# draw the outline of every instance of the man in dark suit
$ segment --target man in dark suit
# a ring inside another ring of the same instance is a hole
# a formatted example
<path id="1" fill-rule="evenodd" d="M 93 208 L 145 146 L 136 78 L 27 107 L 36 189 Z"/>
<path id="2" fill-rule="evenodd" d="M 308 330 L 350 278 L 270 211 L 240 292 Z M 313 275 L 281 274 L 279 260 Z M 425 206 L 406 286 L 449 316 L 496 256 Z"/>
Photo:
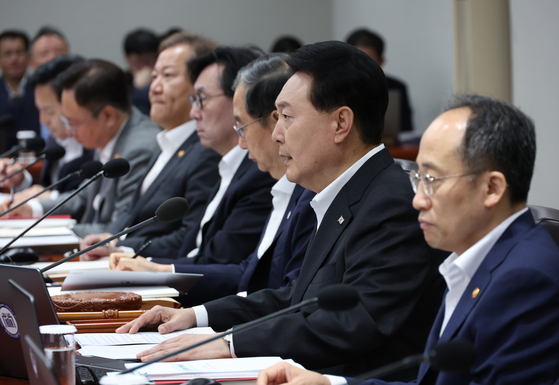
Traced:
<path id="1" fill-rule="evenodd" d="M 13 30 L 5 30 L 0 35 L 0 68 L 2 75 L 0 78 L 0 116 L 9 114 L 13 117 L 14 123 L 11 127 L 3 128 L 3 144 L 0 139 L 0 153 L 8 150 L 17 143 L 16 133 L 20 130 L 30 130 L 35 131 L 39 136 L 40 132 L 39 114 L 34 102 L 33 88 L 29 82 L 26 73 L 27 67 L 29 63 L 29 39 L 24 32 Z"/>
<path id="2" fill-rule="evenodd" d="M 208 196 L 219 181 L 218 164 L 221 157 L 218 153 L 201 145 L 196 130 L 196 122 L 190 119 L 190 102 L 188 97 L 193 91 L 193 86 L 189 78 L 186 63 L 188 59 L 213 50 L 217 44 L 201 35 L 183 32 L 161 42 L 159 54 L 152 73 L 153 79 L 150 89 L 151 107 L 151 119 L 163 129 L 156 137 L 159 149 L 149 161 L 148 170 L 142 178 L 125 214 L 107 226 L 107 233 L 88 235 L 81 243 L 81 249 L 85 248 L 126 228 L 137 224 L 153 216 L 159 205 L 169 198 L 181 196 L 189 202 L 189 211 L 180 221 L 153 224 L 139 229 L 131 233 L 123 240 L 115 241 L 117 247 L 100 247 L 91 251 L 84 259 L 92 259 L 107 256 L 112 252 L 126 252 L 133 253 L 138 250 L 148 241 L 152 240 L 151 249 L 171 248 L 179 249 L 185 236 L 189 229 L 196 226 L 206 207 Z"/>
<path id="3" fill-rule="evenodd" d="M 138 183 L 145 173 L 149 161 L 157 146 L 155 136 L 160 130 L 150 119 L 131 106 L 125 74 L 120 68 L 109 62 L 97 59 L 92 59 L 75 63 L 57 77 L 55 87 L 61 96 L 62 118 L 67 129 L 71 131 L 76 140 L 86 148 L 97 150 L 94 157 L 103 163 L 116 158 L 125 158 L 130 164 L 130 171 L 124 176 L 114 179 L 100 178 L 55 211 L 56 214 L 68 214 L 81 221 L 72 230 L 81 236 L 104 231 L 107 224 L 124 214 L 137 189 Z M 36 202 L 32 201 L 11 213 L 18 216 L 39 216 L 53 207 L 69 194 L 64 192 L 56 200 L 49 199 Z"/>
<path id="4" fill-rule="evenodd" d="M 359 373 L 372 366 L 378 366 L 422 350 L 443 292 L 442 280 L 436 271 L 436 266 L 447 255 L 429 248 L 423 239 L 411 202 L 414 195 L 407 176 L 380 142 L 387 101 L 386 81 L 380 67 L 363 52 L 345 43 L 330 41 L 304 46 L 286 60 L 294 72 L 276 99 L 279 120 L 271 137 L 280 143 L 280 154 L 285 160 L 287 179 L 317 193 L 311 204 L 317 218 L 317 230 L 308 247 L 298 279 L 292 286 L 276 290 L 261 290 L 244 298 L 233 296 L 209 302 L 203 306 L 175 311 L 156 307 L 118 331 L 135 333 L 142 325 L 164 322 L 159 328 L 160 332 L 205 325 L 221 330 L 249 321 L 313 297 L 324 287 L 337 283 L 350 285 L 361 292 L 361 303 L 351 310 L 341 313 L 329 312 L 314 306 L 277 318 L 252 329 L 250 333 L 233 334 L 232 341 L 220 340 L 175 357 L 179 360 L 216 357 L 277 356 L 291 358 L 309 368 L 326 369 L 345 374 Z M 150 359 L 204 337 L 191 336 L 172 339 L 138 355 L 143 360 Z"/>
<path id="5" fill-rule="evenodd" d="M 559 378 L 559 335 L 555 331 L 559 322 L 559 249 L 543 225 L 536 225 L 526 203 L 536 155 L 535 131 L 532 121 L 516 108 L 503 102 L 480 96 L 463 96 L 453 103 L 450 108 L 433 122 L 423 136 L 418 156 L 419 172 L 410 175 L 415 191 L 414 206 L 420 211 L 419 221 L 429 245 L 453 252 L 439 268 L 447 283 L 448 289 L 425 348 L 426 353 L 439 343 L 455 340 L 471 341 L 478 357 L 470 368 L 459 372 L 437 371 L 429 364 L 421 364 L 415 384 L 459 385 L 474 384 L 551 384 Z M 258 384 L 299 383 L 330 384 L 328 378 L 283 365 L 268 370 L 261 374 Z M 379 380 L 368 380 L 362 384 L 371 385 L 388 384 Z M 332 383 L 344 383 L 338 379 Z"/>
<path id="6" fill-rule="evenodd" d="M 237 75 L 234 88 L 233 107 L 236 123 L 235 128 L 239 136 L 239 146 L 249 151 L 249 158 L 255 162 L 261 171 L 267 172 L 278 181 L 272 188 L 273 209 L 269 216 L 258 245 L 249 257 L 237 264 L 174 264 L 174 272 L 204 274 L 188 292 L 187 296 L 180 301 L 183 306 L 192 306 L 239 292 L 252 293 L 264 288 L 278 288 L 287 285 L 298 276 L 310 235 L 314 228 L 316 221 L 309 203 L 315 194 L 285 179 L 286 168 L 279 154 L 279 143 L 271 141 L 271 134 L 277 121 L 275 110 L 275 99 L 292 73 L 285 60 L 288 55 L 280 54 L 263 55 L 243 68 Z M 156 264 L 141 257 L 132 259 L 120 254 L 111 254 L 111 268 L 120 270 L 151 271 L 173 271 L 169 265 Z"/>

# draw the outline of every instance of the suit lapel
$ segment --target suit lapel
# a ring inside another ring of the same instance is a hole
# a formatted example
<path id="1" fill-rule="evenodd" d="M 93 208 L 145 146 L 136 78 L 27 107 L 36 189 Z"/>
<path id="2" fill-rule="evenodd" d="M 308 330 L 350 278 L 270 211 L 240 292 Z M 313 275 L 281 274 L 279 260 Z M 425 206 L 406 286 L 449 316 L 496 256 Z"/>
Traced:
<path id="1" fill-rule="evenodd" d="M 483 297 L 487 288 L 491 281 L 491 275 L 494 269 L 498 267 L 504 260 L 511 250 L 518 242 L 520 238 L 519 234 L 528 232 L 535 224 L 530 211 L 528 211 L 515 220 L 507 229 L 498 240 L 482 262 L 460 299 L 440 339 L 441 342 L 447 341 L 453 338 L 465 321 L 475 306 Z"/>
<path id="2" fill-rule="evenodd" d="M 309 243 L 303 262 L 300 275 L 295 286 L 292 303 L 299 303 L 303 298 L 306 290 L 314 276 L 326 259 L 335 244 L 354 216 L 351 207 L 360 202 L 369 185 L 379 172 L 394 163 L 393 159 L 387 149 L 383 149 L 364 163 L 361 167 L 345 185 L 337 195 L 328 209 L 316 233 Z"/>

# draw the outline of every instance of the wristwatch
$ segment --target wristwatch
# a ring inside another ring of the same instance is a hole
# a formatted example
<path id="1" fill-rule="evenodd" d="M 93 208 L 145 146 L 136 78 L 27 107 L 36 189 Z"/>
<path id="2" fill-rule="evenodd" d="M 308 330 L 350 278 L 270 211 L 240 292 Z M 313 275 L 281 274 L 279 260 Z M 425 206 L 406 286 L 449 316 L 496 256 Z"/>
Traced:
<path id="1" fill-rule="evenodd" d="M 222 338 L 227 344 L 227 345 L 230 350 L 230 346 L 232 341 L 232 334 L 225 334 Z M 226 333 L 228 333 L 232 331 L 232 328 L 231 328 L 227 330 Z"/>

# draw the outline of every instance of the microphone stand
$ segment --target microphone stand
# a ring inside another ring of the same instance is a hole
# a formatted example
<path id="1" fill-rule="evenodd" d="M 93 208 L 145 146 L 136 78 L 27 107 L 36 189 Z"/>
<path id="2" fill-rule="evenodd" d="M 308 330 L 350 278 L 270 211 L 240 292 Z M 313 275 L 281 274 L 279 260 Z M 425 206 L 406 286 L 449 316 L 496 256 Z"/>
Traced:
<path id="1" fill-rule="evenodd" d="M 46 158 L 46 154 L 43 154 L 36 158 L 36 160 L 11 173 L 7 175 L 3 178 L 0 180 L 0 184 L 1 183 L 20 173 Z"/>

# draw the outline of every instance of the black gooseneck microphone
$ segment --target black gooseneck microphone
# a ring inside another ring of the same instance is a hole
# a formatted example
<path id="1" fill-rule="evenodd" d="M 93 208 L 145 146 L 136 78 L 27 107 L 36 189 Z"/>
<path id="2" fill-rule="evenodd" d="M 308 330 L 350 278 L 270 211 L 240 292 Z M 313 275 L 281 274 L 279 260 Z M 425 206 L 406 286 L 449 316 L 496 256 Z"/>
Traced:
<path id="1" fill-rule="evenodd" d="M 58 145 L 54 145 L 47 148 L 40 156 L 36 157 L 35 161 L 34 161 L 15 171 L 7 175 L 0 180 L 0 184 L 1 183 L 26 170 L 37 163 L 45 159 L 51 161 L 55 161 L 60 159 L 64 156 L 66 152 L 64 148 Z"/>
<path id="2" fill-rule="evenodd" d="M 65 199 L 56 205 L 35 222 L 16 237 L 14 238 L 0 250 L 0 256 L 16 241 L 37 225 L 61 206 L 84 189 L 90 184 L 101 177 L 104 176 L 108 178 L 117 178 L 124 175 L 129 172 L 130 166 L 127 160 L 120 158 L 111 160 L 103 166 L 101 171 L 96 174 L 90 179 L 84 183 Z"/>
<path id="3" fill-rule="evenodd" d="M 45 146 L 45 142 L 43 138 L 39 137 L 35 137 L 26 140 L 26 146 L 17 145 L 13 147 L 9 150 L 2 154 L 0 154 L 0 158 L 6 157 L 11 155 L 21 150 L 34 151 L 34 152 L 42 150 Z"/>
<path id="4" fill-rule="evenodd" d="M 178 350 L 156 359 L 144 363 L 138 366 L 119 373 L 124 374 L 130 373 L 149 365 L 153 363 L 159 362 L 178 354 L 191 350 L 233 333 L 237 334 L 252 328 L 262 323 L 306 306 L 316 304 L 323 310 L 332 311 L 339 311 L 348 310 L 356 306 L 359 301 L 359 294 L 355 288 L 349 285 L 335 284 L 326 287 L 320 291 L 316 297 L 307 299 L 299 303 L 268 315 L 235 327 L 223 333 L 219 333 L 205 340 Z"/>
<path id="5" fill-rule="evenodd" d="M 89 179 L 102 170 L 103 164 L 98 161 L 92 160 L 83 164 L 79 170 L 69 174 L 49 186 L 45 187 L 44 189 L 14 206 L 10 207 L 9 209 L 4 212 L 0 213 L 0 217 L 1 217 L 20 207 L 32 199 L 40 195 L 46 191 L 50 190 L 66 181 L 71 178 L 79 176 L 84 176 L 85 179 Z"/>
<path id="6" fill-rule="evenodd" d="M 155 212 L 155 216 L 137 224 L 118 233 L 67 257 L 51 264 L 40 270 L 43 273 L 61 264 L 73 259 L 109 242 L 123 235 L 127 234 L 155 221 L 165 223 L 177 221 L 185 216 L 189 209 L 189 205 L 185 199 L 181 197 L 175 197 L 167 200 L 162 203 Z"/>
<path id="7" fill-rule="evenodd" d="M 373 370 L 363 374 L 349 381 L 348 385 L 353 385 L 370 378 L 381 378 L 399 371 L 405 369 L 425 363 L 429 363 L 436 369 L 440 371 L 460 371 L 469 369 L 475 362 L 477 358 L 476 352 L 472 342 L 463 340 L 452 340 L 437 345 L 427 353 L 410 356 L 396 362 Z"/>

